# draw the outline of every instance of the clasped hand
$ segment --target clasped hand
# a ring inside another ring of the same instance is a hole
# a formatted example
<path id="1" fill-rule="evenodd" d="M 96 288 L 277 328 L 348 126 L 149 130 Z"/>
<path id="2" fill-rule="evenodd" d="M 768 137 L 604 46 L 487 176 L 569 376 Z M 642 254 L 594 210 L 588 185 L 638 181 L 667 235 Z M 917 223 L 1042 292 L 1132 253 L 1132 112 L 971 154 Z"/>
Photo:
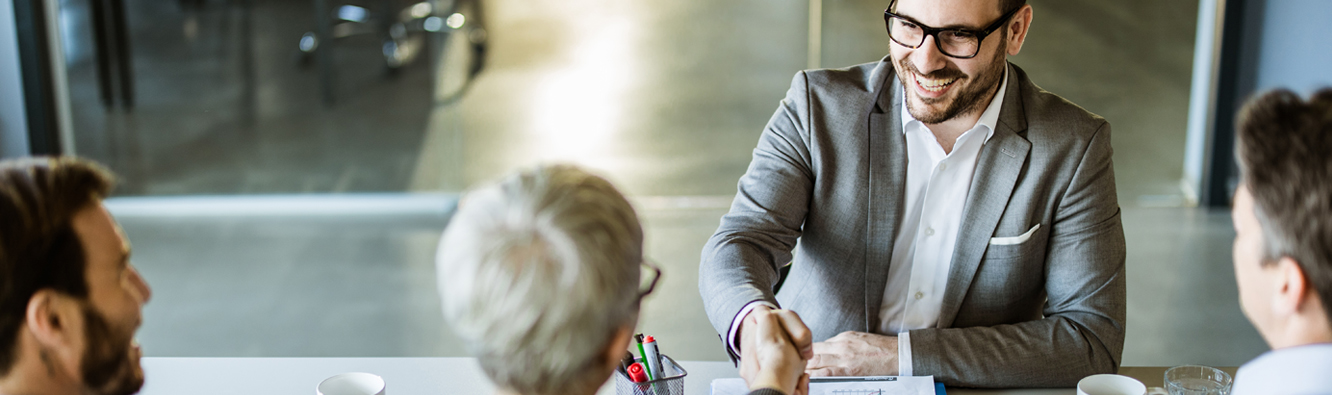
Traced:
<path id="1" fill-rule="evenodd" d="M 779 389 L 788 394 L 806 394 L 808 378 L 830 376 L 877 376 L 898 374 L 898 341 L 897 337 L 852 331 L 844 332 L 823 342 L 813 343 L 810 330 L 792 310 L 771 310 L 765 307 L 757 307 L 746 317 L 740 327 L 741 375 L 752 389 L 765 388 Z"/>
<path id="2" fill-rule="evenodd" d="M 741 359 L 740 374 L 751 390 L 767 388 L 778 390 L 786 394 L 797 395 L 808 394 L 809 375 L 805 373 L 806 361 L 813 356 L 811 334 L 795 312 L 788 310 L 771 310 L 765 307 L 755 309 L 745 317 L 741 324 Z"/>

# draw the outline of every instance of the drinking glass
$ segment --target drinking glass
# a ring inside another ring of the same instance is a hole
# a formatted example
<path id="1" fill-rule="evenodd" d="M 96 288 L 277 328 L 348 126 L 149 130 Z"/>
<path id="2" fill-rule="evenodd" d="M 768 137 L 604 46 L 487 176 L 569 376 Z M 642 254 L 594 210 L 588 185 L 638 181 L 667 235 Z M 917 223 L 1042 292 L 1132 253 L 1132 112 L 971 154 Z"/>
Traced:
<path id="1" fill-rule="evenodd" d="M 1218 369 L 1206 366 L 1192 365 L 1184 365 L 1171 368 L 1165 372 L 1164 377 L 1165 388 L 1170 395 L 1229 395 L 1233 382 L 1232 376 Z"/>

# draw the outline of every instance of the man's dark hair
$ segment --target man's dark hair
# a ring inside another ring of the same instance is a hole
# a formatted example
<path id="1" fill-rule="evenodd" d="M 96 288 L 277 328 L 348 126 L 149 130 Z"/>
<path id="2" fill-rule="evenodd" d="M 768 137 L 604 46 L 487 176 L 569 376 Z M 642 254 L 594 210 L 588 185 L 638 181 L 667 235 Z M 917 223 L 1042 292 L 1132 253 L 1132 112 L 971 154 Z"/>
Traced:
<path id="1" fill-rule="evenodd" d="M 1019 8 L 1027 4 L 1027 0 L 999 0 L 999 10 L 1001 14 L 1005 14 L 1011 11 Z"/>
<path id="2" fill-rule="evenodd" d="M 1254 199 L 1254 211 L 1262 229 L 1264 244 L 1264 265 L 1271 264 L 1284 256 L 1293 258 L 1304 272 L 1332 321 L 1332 268 L 1332 88 L 1317 91 L 1307 102 L 1289 90 L 1275 90 L 1251 100 L 1238 115 L 1238 154 L 1244 182 Z"/>
<path id="3" fill-rule="evenodd" d="M 1002 15 L 1026 5 L 1028 0 L 999 0 L 998 3 L 1000 15 Z M 890 10 L 896 11 L 897 0 L 895 0 L 890 3 Z"/>
<path id="4" fill-rule="evenodd" d="M 84 249 L 72 226 L 72 217 L 78 212 L 93 205 L 108 194 L 114 183 L 113 176 L 97 164 L 73 158 L 30 158 L 0 162 L 0 377 L 9 373 L 16 361 L 18 335 L 25 322 L 26 309 L 33 295 L 39 290 L 50 289 L 78 298 L 87 298 L 88 286 L 86 282 Z"/>

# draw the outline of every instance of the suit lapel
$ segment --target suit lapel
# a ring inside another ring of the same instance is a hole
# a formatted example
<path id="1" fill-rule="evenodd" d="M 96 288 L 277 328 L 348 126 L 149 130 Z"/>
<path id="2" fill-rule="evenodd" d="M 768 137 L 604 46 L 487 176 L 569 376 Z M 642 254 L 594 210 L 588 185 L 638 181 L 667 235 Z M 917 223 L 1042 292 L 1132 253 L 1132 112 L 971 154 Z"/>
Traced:
<path id="1" fill-rule="evenodd" d="M 966 201 L 959 233 L 951 262 L 947 286 L 941 308 L 939 328 L 951 327 L 963 300 L 975 276 L 990 239 L 1006 207 L 1029 154 L 1031 143 L 1019 134 L 1025 132 L 1026 125 L 1021 94 L 1028 82 L 1010 65 L 1008 85 L 995 133 L 982 149 Z"/>
<path id="2" fill-rule="evenodd" d="M 880 308 L 884 294 L 893 244 L 903 211 L 902 198 L 904 193 L 906 174 L 906 146 L 899 113 L 900 99 L 896 93 L 900 89 L 895 75 L 886 63 L 879 78 L 885 79 L 879 86 L 875 108 L 871 108 L 868 137 L 870 143 L 867 154 L 870 164 L 868 177 L 869 195 L 867 201 L 868 222 L 867 226 L 865 268 L 865 332 L 875 332 L 878 328 Z"/>

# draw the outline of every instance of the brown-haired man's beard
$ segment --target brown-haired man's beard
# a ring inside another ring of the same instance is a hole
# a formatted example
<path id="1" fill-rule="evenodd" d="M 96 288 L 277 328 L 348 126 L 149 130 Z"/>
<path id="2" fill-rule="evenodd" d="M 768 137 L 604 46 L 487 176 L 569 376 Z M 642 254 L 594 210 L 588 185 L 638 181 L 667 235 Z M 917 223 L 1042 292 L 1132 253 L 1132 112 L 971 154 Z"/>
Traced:
<path id="1" fill-rule="evenodd" d="M 968 76 L 957 68 L 948 67 L 923 75 L 906 56 L 897 60 L 897 74 L 906 94 L 904 102 L 910 115 L 917 120 L 926 124 L 938 124 L 961 116 L 974 114 L 982 111 L 990 102 L 983 100 L 989 93 L 997 89 L 1006 67 L 1006 43 L 1002 43 L 992 58 L 991 66 L 974 76 Z M 915 99 L 929 105 L 948 100 L 948 96 L 936 98 L 919 97 L 912 88 L 915 84 L 915 74 L 934 80 L 959 79 L 954 84 L 966 82 L 968 84 L 957 91 L 952 100 L 942 111 L 931 111 L 931 108 L 917 108 Z"/>
<path id="2" fill-rule="evenodd" d="M 128 395 L 137 393 L 142 387 L 144 380 L 137 356 L 132 356 L 130 350 L 134 328 L 115 330 L 105 318 L 90 306 L 84 306 L 83 311 L 87 346 L 84 352 L 80 368 L 84 385 L 95 394 L 104 395 Z"/>

